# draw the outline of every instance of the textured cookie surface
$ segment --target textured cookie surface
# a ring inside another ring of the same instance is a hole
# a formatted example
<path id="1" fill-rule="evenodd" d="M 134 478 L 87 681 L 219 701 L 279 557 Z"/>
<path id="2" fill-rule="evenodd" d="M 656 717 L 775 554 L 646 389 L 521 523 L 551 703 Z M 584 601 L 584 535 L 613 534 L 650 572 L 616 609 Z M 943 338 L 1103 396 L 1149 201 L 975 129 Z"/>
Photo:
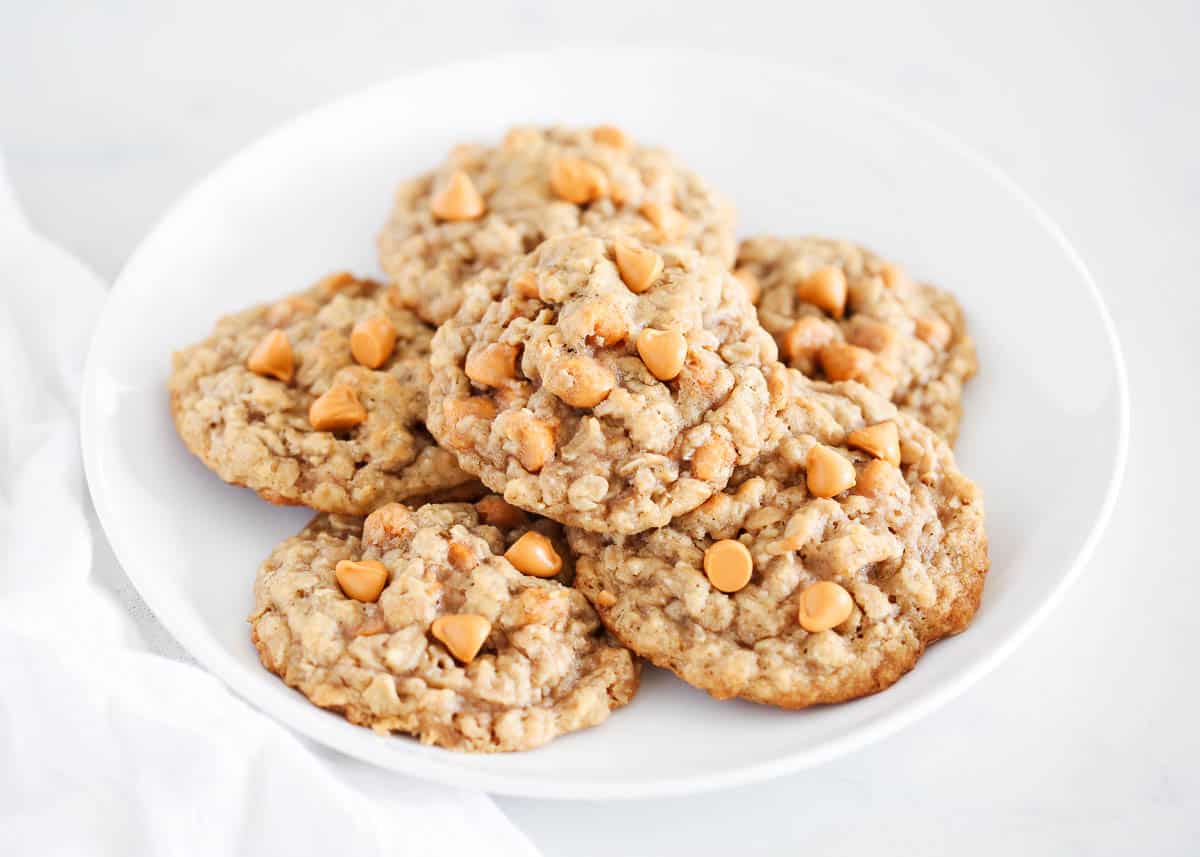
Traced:
<path id="1" fill-rule="evenodd" d="M 439 329 L 432 346 L 433 379 L 427 425 L 442 445 L 457 452 L 460 464 L 512 504 L 576 527 L 629 534 L 659 525 L 696 507 L 725 484 L 735 466 L 750 461 L 764 444 L 770 408 L 766 366 L 778 367 L 774 343 L 758 324 L 742 287 L 718 261 L 693 252 L 578 233 L 546 241 L 534 252 L 471 282 L 458 314 Z M 632 250 L 646 264 L 632 274 L 627 255 Z"/>
<path id="2" fill-rule="evenodd" d="M 598 230 L 625 230 L 647 240 L 676 241 L 731 263 L 735 252 L 732 207 L 665 149 L 636 144 L 614 129 L 524 128 L 513 129 L 499 146 L 461 145 L 438 170 L 401 184 L 396 193 L 393 211 L 379 238 L 380 263 L 394 283 L 394 299 L 436 324 L 452 316 L 461 298 L 461 286 L 473 274 L 534 249 L 543 239 L 583 228 Z M 438 202 L 457 172 L 466 176 L 477 198 L 452 219 L 438 215 Z"/>
<path id="3" fill-rule="evenodd" d="M 889 399 L 953 443 L 959 427 L 963 384 L 977 369 L 976 353 L 960 306 L 951 295 L 930 285 L 913 283 L 901 269 L 851 242 L 812 237 L 787 239 L 764 237 L 745 240 L 739 248 L 738 269 L 754 276 L 762 293 L 758 302 L 760 322 L 778 341 L 783 359 L 812 378 L 832 381 L 857 380 Z M 825 301 L 816 273 L 832 267 L 844 276 L 845 296 L 842 311 L 837 311 L 837 300 Z"/>
<path id="4" fill-rule="evenodd" d="M 738 470 L 727 488 L 695 511 L 658 530 L 622 538 L 570 529 L 568 536 L 577 554 L 576 584 L 596 606 L 609 629 L 631 649 L 718 698 L 737 697 L 792 708 L 844 700 L 886 689 L 912 667 L 928 643 L 964 629 L 977 609 L 988 565 L 982 501 L 976 486 L 956 469 L 952 452 L 937 435 L 857 383 L 815 384 L 789 369 L 789 403 L 780 411 L 779 440 L 752 465 Z M 720 592 L 706 575 L 705 555 L 716 542 L 729 539 L 743 544 L 753 565 L 749 583 L 733 593 Z M 828 498 L 810 491 L 809 451 L 819 444 L 853 465 L 854 486 Z M 846 613 L 835 626 L 807 631 L 799 622 L 808 587 L 826 580 L 841 587 Z M 902 463 L 897 467 L 847 444 L 850 431 L 889 421 L 897 425 Z"/>
<path id="5" fill-rule="evenodd" d="M 334 274 L 307 291 L 224 318 L 208 339 L 175 354 L 169 387 L 175 424 L 186 446 L 225 481 L 249 487 L 274 503 L 306 505 L 319 510 L 345 514 L 365 514 L 384 502 L 435 493 L 471 481 L 448 452 L 437 447 L 423 426 L 429 377 L 428 356 L 433 330 L 408 311 L 384 302 L 379 284 Z M 351 389 L 363 411 L 363 422 L 339 430 L 315 430 L 309 414 L 314 401 L 336 386 Z M 351 352 L 351 336 L 356 324 L 365 320 L 385 320 L 396 334 L 391 354 L 376 370 L 360 364 Z M 251 370 L 246 364 L 274 330 L 285 335 L 292 369 L 287 380 Z"/>
<path id="6" fill-rule="evenodd" d="M 337 710 L 353 722 L 382 732 L 407 732 L 428 743 L 458 750 L 484 752 L 534 749 L 561 734 L 595 725 L 631 699 L 637 688 L 637 669 L 631 654 L 608 637 L 591 607 L 579 592 L 554 579 L 540 579 L 519 572 L 502 553 L 531 527 L 544 533 L 553 522 L 501 521 L 499 527 L 483 523 L 483 500 L 477 508 L 466 504 L 434 504 L 412 509 L 397 503 L 384 506 L 366 519 L 319 515 L 302 533 L 280 544 L 260 568 L 255 587 L 256 609 L 251 618 L 253 639 L 264 665 L 321 707 Z M 486 622 L 482 648 L 465 664 L 435 635 L 438 618 L 469 615 Z M 378 561 L 387 571 L 387 580 L 376 600 L 367 603 L 344 595 L 336 576 L 339 562 Z"/>

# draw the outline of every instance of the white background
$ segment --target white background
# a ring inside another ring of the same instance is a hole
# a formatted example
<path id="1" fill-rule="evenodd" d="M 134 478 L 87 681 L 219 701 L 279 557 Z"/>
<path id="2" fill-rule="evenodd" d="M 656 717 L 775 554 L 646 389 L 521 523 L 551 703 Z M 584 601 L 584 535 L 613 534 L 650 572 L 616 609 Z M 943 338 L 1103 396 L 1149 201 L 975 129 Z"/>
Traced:
<path id="1" fill-rule="evenodd" d="M 1196 662 L 1200 569 L 1195 546 L 1200 505 L 1200 392 L 1200 3 L 1192 2 L 1058 3 L 787 4 L 787 12 L 747 2 L 661 6 L 646 2 L 436 4 L 300 2 L 111 2 L 89 9 L 47 0 L 0 0 L 0 135 L 15 187 L 35 226 L 111 280 L 143 234 L 183 190 L 231 153 L 288 117 L 358 87 L 420 67 L 460 57 L 581 41 L 696 45 L 785 59 L 861 85 L 945 127 L 1004 167 L 1056 218 L 1088 262 L 1115 317 L 1128 360 L 1133 393 L 1133 437 L 1124 491 L 1097 555 L 1058 611 L 1009 661 L 958 700 L 896 737 L 822 768 L 761 785 L 684 799 L 577 803 L 500 799 L 500 804 L 549 855 L 818 854 L 886 848 L 892 854 L 1200 854 L 1200 671 Z M 146 612 L 102 546 L 101 573 L 123 596 L 158 652 L 187 658 Z"/>

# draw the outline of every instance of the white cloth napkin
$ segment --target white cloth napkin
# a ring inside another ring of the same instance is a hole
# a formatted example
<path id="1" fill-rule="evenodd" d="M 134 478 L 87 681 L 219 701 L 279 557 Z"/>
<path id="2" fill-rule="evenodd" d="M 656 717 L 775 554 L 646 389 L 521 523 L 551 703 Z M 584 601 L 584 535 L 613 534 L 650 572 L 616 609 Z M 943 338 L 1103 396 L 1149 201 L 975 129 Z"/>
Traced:
<path id="1" fill-rule="evenodd" d="M 105 537 L 92 527 L 78 444 L 78 395 L 89 332 L 104 298 L 103 285 L 84 267 L 30 229 L 10 192 L 0 161 L 0 558 L 0 855 L 284 855 L 331 853 L 342 855 L 535 855 L 533 847 L 484 794 L 438 786 L 388 773 L 312 745 L 255 711 L 202 670 L 146 652 L 130 619 L 92 575 L 94 541 Z"/>

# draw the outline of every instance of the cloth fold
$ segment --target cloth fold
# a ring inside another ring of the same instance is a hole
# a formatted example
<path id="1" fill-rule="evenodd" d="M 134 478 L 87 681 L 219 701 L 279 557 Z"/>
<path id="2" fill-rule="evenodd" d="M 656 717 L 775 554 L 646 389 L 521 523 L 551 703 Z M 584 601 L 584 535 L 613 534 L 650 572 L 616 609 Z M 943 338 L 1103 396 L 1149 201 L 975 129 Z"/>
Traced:
<path id="1" fill-rule="evenodd" d="M 93 555 L 103 534 L 92 526 L 79 449 L 78 398 L 89 333 L 105 297 L 102 283 L 76 260 L 32 231 L 9 189 L 0 160 L 0 394 L 0 761 L 0 854 L 90 855 L 301 854 L 407 855 L 477 853 L 529 857 L 537 851 L 484 794 L 421 782 L 383 771 L 309 743 L 254 710 L 203 670 L 146 652 L 132 621 L 93 575 Z"/>

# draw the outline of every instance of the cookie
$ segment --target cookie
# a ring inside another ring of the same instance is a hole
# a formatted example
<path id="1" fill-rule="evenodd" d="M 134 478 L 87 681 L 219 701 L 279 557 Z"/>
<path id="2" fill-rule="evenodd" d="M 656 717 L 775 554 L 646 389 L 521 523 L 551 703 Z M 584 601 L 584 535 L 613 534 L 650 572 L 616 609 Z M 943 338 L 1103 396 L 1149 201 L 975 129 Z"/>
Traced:
<path id="1" fill-rule="evenodd" d="M 545 241 L 535 252 L 479 276 L 466 288 L 462 308 L 433 337 L 429 427 L 437 441 L 457 454 L 460 465 L 515 505 L 579 528 L 629 534 L 660 525 L 698 506 L 725 485 L 735 465 L 748 463 L 764 444 L 770 410 L 766 366 L 777 366 L 775 344 L 757 323 L 743 289 L 720 262 L 687 249 L 578 233 Z"/>
<path id="2" fill-rule="evenodd" d="M 399 185 L 392 213 L 378 240 L 381 265 L 394 283 L 393 299 L 437 325 L 453 315 L 461 299 L 461 287 L 472 275 L 535 249 L 544 239 L 584 228 L 595 230 L 624 230 L 644 239 L 687 245 L 732 264 L 735 252 L 732 206 L 664 149 L 634 143 L 620 130 L 607 126 L 591 129 L 521 127 L 511 130 L 499 147 L 470 144 L 456 147 L 442 167 Z"/>
<path id="3" fill-rule="evenodd" d="M 409 311 L 393 307 L 381 298 L 382 286 L 344 273 L 332 275 L 307 291 L 224 318 L 209 338 L 175 354 L 169 388 L 175 424 L 187 447 L 226 482 L 250 487 L 272 503 L 301 505 L 339 514 L 366 514 L 382 503 L 441 492 L 474 481 L 456 465 L 454 455 L 437 447 L 423 426 L 429 377 L 428 356 L 433 330 Z"/>
<path id="4" fill-rule="evenodd" d="M 258 571 L 251 634 L 264 666 L 319 706 L 340 712 L 350 721 L 381 733 L 408 732 L 424 742 L 464 752 L 528 751 L 560 735 L 597 724 L 635 695 L 639 673 L 633 656 L 607 636 L 594 611 L 579 592 L 563 584 L 565 551 L 552 521 L 532 521 L 493 495 L 475 504 L 385 505 L 365 519 L 320 514 L 298 535 L 280 544 Z"/>
<path id="5" fill-rule="evenodd" d="M 755 462 L 736 471 L 727 488 L 693 512 L 660 529 L 625 538 L 573 529 L 567 535 L 577 555 L 576 580 L 613 634 L 634 651 L 720 699 L 735 697 L 790 708 L 847 700 L 887 688 L 912 668 L 928 644 L 966 628 L 978 606 L 988 566 L 983 504 L 979 489 L 957 469 L 951 449 L 937 434 L 858 383 L 815 383 L 789 369 L 787 402 L 778 415 L 778 438 Z"/>
<path id="6" fill-rule="evenodd" d="M 761 324 L 777 339 L 783 359 L 812 378 L 833 381 L 857 380 L 884 396 L 953 443 L 959 427 L 963 385 L 977 370 L 975 349 L 960 306 L 950 294 L 929 285 L 912 282 L 899 267 L 850 242 L 812 237 L 788 239 L 764 237 L 745 240 L 739 249 L 738 273 L 760 296 L 757 302 Z"/>

